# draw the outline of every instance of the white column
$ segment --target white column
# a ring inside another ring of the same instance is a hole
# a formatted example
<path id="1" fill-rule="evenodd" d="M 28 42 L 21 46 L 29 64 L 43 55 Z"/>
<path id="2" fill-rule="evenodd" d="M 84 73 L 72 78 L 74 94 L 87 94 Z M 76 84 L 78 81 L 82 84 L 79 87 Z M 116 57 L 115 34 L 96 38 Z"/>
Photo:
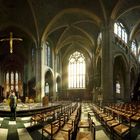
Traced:
<path id="1" fill-rule="evenodd" d="M 42 48 L 40 47 L 39 46 L 36 50 L 36 102 L 41 102 L 41 54 Z"/>

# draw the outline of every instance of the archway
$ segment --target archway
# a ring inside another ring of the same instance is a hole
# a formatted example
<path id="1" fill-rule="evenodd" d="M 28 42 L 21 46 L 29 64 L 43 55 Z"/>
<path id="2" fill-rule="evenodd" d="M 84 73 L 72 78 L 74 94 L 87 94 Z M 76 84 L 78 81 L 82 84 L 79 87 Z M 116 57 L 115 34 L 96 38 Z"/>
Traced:
<path id="1" fill-rule="evenodd" d="M 125 60 L 124 62 L 123 56 L 120 55 L 116 57 L 114 61 L 113 77 L 113 89 L 114 93 L 113 96 L 114 94 L 114 99 L 116 102 L 120 101 L 124 101 L 123 100 L 125 96 L 126 79 L 126 72 L 127 74 L 126 69 L 127 71 Z"/>
<path id="2" fill-rule="evenodd" d="M 96 71 L 96 75 L 95 75 L 97 79 L 96 80 L 96 87 L 101 87 L 101 58 L 99 57 L 97 62 Z"/>
<path id="3" fill-rule="evenodd" d="M 134 95 L 133 91 L 134 92 L 135 85 L 136 83 L 135 84 L 136 75 L 135 77 L 135 72 L 134 68 L 131 68 L 130 75 L 130 89 L 131 93 L 131 97 L 132 99 Z"/>
<path id="4" fill-rule="evenodd" d="M 59 75 L 56 79 L 56 97 L 59 99 L 61 95 L 61 79 Z"/>
<path id="5" fill-rule="evenodd" d="M 47 95 L 49 99 L 49 101 L 51 101 L 53 97 L 53 76 L 51 71 L 49 70 L 48 70 L 45 75 L 45 90 L 44 88 L 45 92 L 45 95 Z"/>
<path id="6" fill-rule="evenodd" d="M 11 90 L 12 90 L 17 94 L 15 95 L 19 98 L 23 97 L 23 85 L 22 81 L 23 81 L 22 77 L 23 73 L 23 66 L 21 58 L 18 55 L 14 54 L 9 54 L 5 57 L 4 57 L 3 61 L 0 63 L 4 66 L 2 67 L 3 79 L 3 97 L 6 98 L 9 96 Z"/>

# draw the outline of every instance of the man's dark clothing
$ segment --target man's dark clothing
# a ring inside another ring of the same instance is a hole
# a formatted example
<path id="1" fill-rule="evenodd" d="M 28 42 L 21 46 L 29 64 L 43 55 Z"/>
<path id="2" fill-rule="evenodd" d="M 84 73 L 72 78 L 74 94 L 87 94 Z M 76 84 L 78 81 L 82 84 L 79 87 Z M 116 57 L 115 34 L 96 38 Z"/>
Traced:
<path id="1" fill-rule="evenodd" d="M 15 95 L 11 95 L 10 98 L 10 103 L 11 115 L 11 119 L 15 120 L 16 118 L 16 111 L 17 101 L 15 100 L 17 100 Z"/>

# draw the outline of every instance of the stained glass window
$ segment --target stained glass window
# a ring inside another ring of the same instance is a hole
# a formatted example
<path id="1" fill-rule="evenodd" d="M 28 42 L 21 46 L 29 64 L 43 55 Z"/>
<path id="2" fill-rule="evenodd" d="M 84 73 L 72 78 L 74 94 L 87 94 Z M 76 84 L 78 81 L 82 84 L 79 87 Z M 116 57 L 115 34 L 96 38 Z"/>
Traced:
<path id="1" fill-rule="evenodd" d="M 16 72 L 15 75 L 15 90 L 18 91 L 18 80 L 19 80 L 18 76 L 18 72 Z"/>
<path id="2" fill-rule="evenodd" d="M 15 76 L 15 83 L 18 84 L 18 73 L 16 71 Z"/>
<path id="3" fill-rule="evenodd" d="M 127 40 L 128 36 L 125 28 L 123 24 L 118 22 L 114 23 L 114 32 L 118 37 L 122 39 L 122 41 L 125 41 L 123 42 L 127 43 Z"/>
<path id="4" fill-rule="evenodd" d="M 97 43 L 99 47 L 101 45 L 102 37 L 102 33 L 100 32 L 98 36 Z"/>
<path id="5" fill-rule="evenodd" d="M 136 56 L 137 52 L 137 49 L 136 42 L 137 41 L 133 40 L 131 45 L 131 49 L 132 53 Z"/>
<path id="6" fill-rule="evenodd" d="M 114 23 L 114 33 L 117 34 L 118 34 L 117 31 L 118 33 L 117 27 L 117 23 Z"/>
<path id="7" fill-rule="evenodd" d="M 52 60 L 51 55 L 51 50 L 50 43 L 48 42 L 46 42 L 46 63 L 50 68 L 51 66 L 51 58 Z"/>
<path id="8" fill-rule="evenodd" d="M 35 50 L 33 47 L 31 53 L 32 58 L 32 62 L 34 62 Z"/>
<path id="9" fill-rule="evenodd" d="M 118 81 L 116 81 L 116 93 L 120 94 L 120 82 Z"/>
<path id="10" fill-rule="evenodd" d="M 7 72 L 6 75 L 6 84 L 9 84 L 9 72 Z"/>
<path id="11" fill-rule="evenodd" d="M 6 75 L 6 80 L 5 78 L 6 84 L 6 91 L 9 92 L 11 90 L 19 91 L 19 86 L 22 86 L 20 85 L 19 84 L 19 75 L 20 77 L 19 72 L 15 71 L 17 72 L 11 71 L 9 72 L 7 72 Z"/>
<path id="12" fill-rule="evenodd" d="M 15 73 L 11 72 L 11 84 L 14 84 L 14 74 Z"/>
<path id="13" fill-rule="evenodd" d="M 32 72 L 34 70 L 35 60 L 35 55 L 36 51 L 35 53 L 35 48 L 32 48 L 31 53 L 31 64 Z"/>
<path id="14" fill-rule="evenodd" d="M 85 75 L 86 69 L 85 71 L 86 67 L 85 62 L 85 58 L 83 54 L 77 51 L 75 52 L 71 55 L 69 59 L 68 70 L 68 87 L 71 88 L 85 88 Z"/>
<path id="15" fill-rule="evenodd" d="M 45 95 L 48 95 L 49 93 L 49 84 L 47 82 L 45 85 Z"/>
<path id="16" fill-rule="evenodd" d="M 140 63 L 140 45 L 138 48 L 138 60 Z"/>
<path id="17" fill-rule="evenodd" d="M 61 71 L 60 70 L 60 55 L 58 53 L 57 58 L 57 72 Z"/>

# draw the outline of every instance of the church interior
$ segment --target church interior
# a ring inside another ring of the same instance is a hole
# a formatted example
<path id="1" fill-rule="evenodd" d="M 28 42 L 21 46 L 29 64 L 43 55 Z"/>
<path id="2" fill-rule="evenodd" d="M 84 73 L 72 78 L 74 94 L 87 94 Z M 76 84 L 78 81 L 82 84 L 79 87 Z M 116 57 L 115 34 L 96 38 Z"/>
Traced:
<path id="1" fill-rule="evenodd" d="M 140 0 L 19 0 L 0 0 L 0 139 L 3 140 L 38 140 L 42 139 L 51 140 L 118 140 L 140 140 Z M 16 115 L 16 120 L 11 120 L 11 113 L 9 105 L 9 98 L 11 91 L 14 92 L 17 98 Z"/>

